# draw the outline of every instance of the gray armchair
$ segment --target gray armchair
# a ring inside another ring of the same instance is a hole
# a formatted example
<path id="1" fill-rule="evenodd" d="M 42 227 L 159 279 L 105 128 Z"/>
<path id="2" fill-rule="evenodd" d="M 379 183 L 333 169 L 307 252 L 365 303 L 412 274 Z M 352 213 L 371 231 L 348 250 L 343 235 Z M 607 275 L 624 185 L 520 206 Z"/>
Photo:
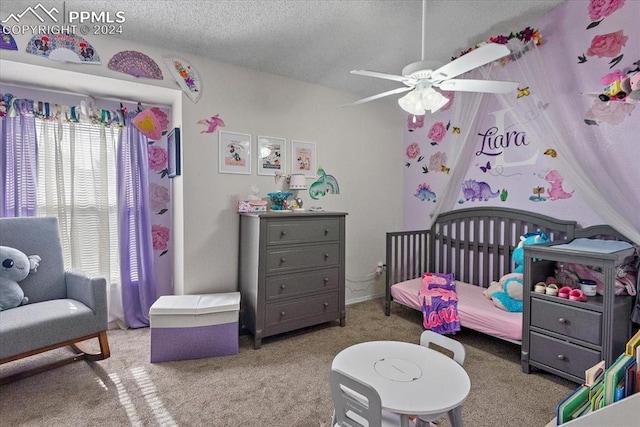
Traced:
<path id="1" fill-rule="evenodd" d="M 71 346 L 76 354 L 48 365 L 0 379 L 0 385 L 78 360 L 101 360 L 109 357 L 110 353 L 106 331 L 108 326 L 106 279 L 101 277 L 90 278 L 79 272 L 65 271 L 57 219 L 50 217 L 22 217 L 18 218 L 0 218 L 0 245 L 14 247 L 29 255 L 38 255 L 42 258 L 37 271 L 19 283 L 29 299 L 28 304 L 0 312 L 0 365 L 64 346 Z M 100 353 L 90 353 L 80 342 L 93 338 L 98 338 Z"/>

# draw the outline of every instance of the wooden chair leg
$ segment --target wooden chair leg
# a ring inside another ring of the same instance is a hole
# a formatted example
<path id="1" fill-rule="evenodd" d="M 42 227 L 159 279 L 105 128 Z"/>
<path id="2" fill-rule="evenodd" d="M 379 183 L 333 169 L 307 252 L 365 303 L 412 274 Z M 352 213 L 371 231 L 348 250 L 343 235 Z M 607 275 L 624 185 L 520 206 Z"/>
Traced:
<path id="1" fill-rule="evenodd" d="M 83 357 L 90 361 L 94 361 L 103 360 L 110 357 L 110 350 L 106 331 L 101 331 L 97 337 L 99 342 L 100 350 L 99 352 L 94 352 L 90 351 L 84 342 L 79 342 L 71 344 L 71 346 L 78 355 L 83 355 Z"/>
<path id="2" fill-rule="evenodd" d="M 0 385 L 4 385 L 28 377 L 81 360 L 96 361 L 103 360 L 110 357 L 110 351 L 106 330 L 96 334 L 80 338 L 79 342 L 68 341 L 66 342 L 40 349 L 31 351 L 23 354 L 0 360 L 0 364 L 6 363 L 24 358 L 65 346 L 70 346 L 77 353 L 73 355 L 54 362 L 1 378 L 0 379 Z M 100 352 L 90 352 L 83 342 L 93 338 L 97 338 L 99 342 Z"/>

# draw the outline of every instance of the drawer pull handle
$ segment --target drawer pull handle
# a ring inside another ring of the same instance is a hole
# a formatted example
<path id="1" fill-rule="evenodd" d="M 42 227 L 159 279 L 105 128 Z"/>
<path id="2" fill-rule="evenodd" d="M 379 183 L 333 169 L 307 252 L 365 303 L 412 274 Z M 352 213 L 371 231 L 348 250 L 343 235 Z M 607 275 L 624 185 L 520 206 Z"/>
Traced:
<path id="1" fill-rule="evenodd" d="M 287 285 L 281 284 L 280 288 L 283 290 L 287 287 L 285 286 Z"/>
<path id="2" fill-rule="evenodd" d="M 284 317 L 285 316 L 285 312 L 283 311 L 280 313 L 281 317 Z"/>
<path id="3" fill-rule="evenodd" d="M 329 306 L 329 303 L 327 302 L 325 302 L 324 305 L 325 308 Z"/>
<path id="4" fill-rule="evenodd" d="M 324 277 L 324 282 L 325 284 L 329 282 L 329 278 L 327 276 L 325 279 Z"/>
<path id="5" fill-rule="evenodd" d="M 280 233 L 282 237 L 286 236 L 287 232 L 286 234 L 286 231 L 282 230 L 284 231 L 280 231 L 282 232 Z"/>
<path id="6" fill-rule="evenodd" d="M 324 234 L 327 235 L 328 235 L 330 231 L 328 228 L 324 230 Z"/>
<path id="7" fill-rule="evenodd" d="M 284 257 L 283 256 L 280 260 L 281 263 L 285 263 L 286 262 L 286 258 Z"/>
<path id="8" fill-rule="evenodd" d="M 560 354 L 557 357 L 558 360 L 564 360 L 567 358 L 564 355 Z"/>
<path id="9" fill-rule="evenodd" d="M 325 253 L 324 256 L 325 260 L 329 258 L 329 254 L 327 253 Z"/>
<path id="10" fill-rule="evenodd" d="M 558 319 L 559 323 L 564 324 L 566 323 L 566 319 L 561 317 L 561 318 Z"/>

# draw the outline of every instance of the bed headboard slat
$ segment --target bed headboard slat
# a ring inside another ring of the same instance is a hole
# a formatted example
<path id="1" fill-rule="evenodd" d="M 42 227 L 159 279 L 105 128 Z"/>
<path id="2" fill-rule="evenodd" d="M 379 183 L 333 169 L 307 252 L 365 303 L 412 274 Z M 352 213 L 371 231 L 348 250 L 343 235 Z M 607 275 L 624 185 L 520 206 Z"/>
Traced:
<path id="1" fill-rule="evenodd" d="M 553 240 L 572 240 L 577 233 L 575 221 L 560 220 L 547 216 L 526 211 L 498 207 L 461 209 L 444 213 L 437 218 L 430 230 L 425 230 L 387 233 L 387 295 L 390 296 L 390 286 L 395 283 L 419 277 L 426 271 L 446 273 L 453 272 L 458 280 L 485 287 L 513 269 L 511 258 L 512 251 L 517 246 L 520 236 L 530 231 L 544 231 Z"/>

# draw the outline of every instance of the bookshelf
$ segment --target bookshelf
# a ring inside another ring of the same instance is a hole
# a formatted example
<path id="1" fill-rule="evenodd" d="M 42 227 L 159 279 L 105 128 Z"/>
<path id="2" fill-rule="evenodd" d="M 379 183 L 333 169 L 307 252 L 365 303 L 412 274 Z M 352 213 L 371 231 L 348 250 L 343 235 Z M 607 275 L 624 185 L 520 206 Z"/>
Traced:
<path id="1" fill-rule="evenodd" d="M 631 426 L 638 422 L 638 409 L 640 406 L 640 393 L 637 393 L 596 411 L 573 420 L 559 425 L 562 427 L 591 427 L 614 426 Z M 553 427 L 557 426 L 556 417 L 544 427 Z"/>
<path id="2" fill-rule="evenodd" d="M 640 425 L 640 372 L 638 368 L 640 361 L 640 330 L 637 330 L 631 339 L 627 342 L 624 352 L 618 356 L 613 364 L 606 367 L 602 361 L 589 369 L 586 376 L 589 380 L 577 388 L 566 397 L 558 404 L 556 416 L 546 427 L 550 427 L 555 425 L 576 427 L 599 426 L 623 426 Z"/>

